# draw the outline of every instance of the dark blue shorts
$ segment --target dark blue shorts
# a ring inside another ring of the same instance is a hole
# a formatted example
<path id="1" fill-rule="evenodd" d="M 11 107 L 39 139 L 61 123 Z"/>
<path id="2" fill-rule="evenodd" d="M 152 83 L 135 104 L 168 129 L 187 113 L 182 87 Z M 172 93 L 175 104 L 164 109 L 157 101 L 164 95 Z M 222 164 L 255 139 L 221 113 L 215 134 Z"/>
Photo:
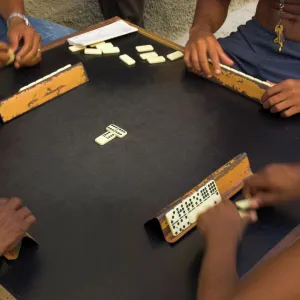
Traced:
<path id="1" fill-rule="evenodd" d="M 279 53 L 279 45 L 273 42 L 276 37 L 275 33 L 263 27 L 254 19 L 252 19 L 246 23 L 246 25 L 239 26 L 238 30 L 227 37 L 219 39 L 220 44 L 228 55 L 234 60 L 236 69 L 264 81 L 268 80 L 275 83 L 280 82 L 286 79 L 300 79 L 300 43 L 287 40 L 284 45 L 283 50 Z"/>

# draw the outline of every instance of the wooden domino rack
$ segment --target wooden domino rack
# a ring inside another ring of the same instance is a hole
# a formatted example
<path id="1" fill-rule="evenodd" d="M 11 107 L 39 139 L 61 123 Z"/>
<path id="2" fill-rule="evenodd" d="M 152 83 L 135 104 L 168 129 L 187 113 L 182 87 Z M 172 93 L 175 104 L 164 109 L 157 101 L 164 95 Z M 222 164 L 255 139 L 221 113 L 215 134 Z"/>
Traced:
<path id="1" fill-rule="evenodd" d="M 210 80 L 216 83 L 248 97 L 260 103 L 261 103 L 261 99 L 266 90 L 272 86 L 272 85 L 267 82 L 264 82 L 258 79 L 231 68 L 227 66 L 221 64 L 221 74 L 217 74 L 213 76 Z M 195 70 L 190 69 L 188 70 L 200 76 L 203 77 L 200 73 Z M 210 61 L 209 64 L 212 74 L 214 73 L 212 64 Z"/>
<path id="2" fill-rule="evenodd" d="M 261 98 L 264 93 L 271 85 L 258 79 L 236 70 L 225 65 L 221 64 L 221 74 L 215 74 L 212 78 L 208 78 L 204 77 L 199 73 L 195 70 L 189 69 L 189 71 L 195 74 L 204 78 L 212 81 L 220 85 L 232 90 L 236 92 L 252 99 L 258 102 L 261 102 Z M 144 29 L 137 26 L 129 22 L 126 22 L 130 25 L 135 27 L 139 29 L 139 33 L 144 35 L 165 45 L 175 50 L 180 51 L 184 53 L 185 47 L 179 45 Z M 211 61 L 209 61 L 209 64 L 212 74 L 214 74 L 213 67 Z"/>
<path id="3" fill-rule="evenodd" d="M 15 247 L 15 248 L 10 250 L 3 254 L 4 257 L 8 260 L 16 260 L 18 258 L 22 245 L 22 241 Z M 31 240 L 34 244 L 37 244 L 37 241 L 28 233 L 26 233 L 25 237 L 22 239 L 27 239 Z"/>
<path id="4" fill-rule="evenodd" d="M 12 295 L 1 285 L 0 286 L 0 300 L 16 300 L 16 298 Z"/>
<path id="5" fill-rule="evenodd" d="M 252 174 L 248 157 L 246 153 L 242 153 L 234 158 L 226 164 L 210 175 L 206 178 L 200 183 L 191 190 L 181 197 L 177 199 L 157 214 L 156 217 L 159 222 L 162 231 L 165 239 L 169 243 L 175 243 L 193 228 L 197 225 L 193 223 L 177 236 L 173 236 L 171 232 L 167 221 L 165 215 L 171 210 L 180 202 L 191 195 L 205 185 L 208 181 L 213 180 L 215 181 L 221 194 L 222 200 L 228 200 L 235 194 L 242 189 L 244 180 Z"/>
<path id="6" fill-rule="evenodd" d="M 3 122 L 9 121 L 43 104 L 48 101 L 73 89 L 89 81 L 89 80 L 84 67 L 82 63 L 78 63 L 32 86 L 27 88 L 0 102 L 0 115 Z"/>

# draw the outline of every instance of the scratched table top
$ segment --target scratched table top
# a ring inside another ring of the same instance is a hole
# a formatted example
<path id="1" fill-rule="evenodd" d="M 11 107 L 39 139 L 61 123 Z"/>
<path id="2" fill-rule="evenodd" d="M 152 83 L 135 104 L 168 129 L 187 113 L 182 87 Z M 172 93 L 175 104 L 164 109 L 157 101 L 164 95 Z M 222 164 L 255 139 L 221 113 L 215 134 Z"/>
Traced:
<path id="1" fill-rule="evenodd" d="M 75 299 L 195 299 L 197 278 L 204 247 L 203 238 L 194 230 L 174 246 L 154 240 L 144 228 L 144 224 L 163 208 L 190 189 L 237 154 L 247 152 L 254 172 L 269 162 L 299 161 L 300 137 L 300 118 L 282 119 L 265 111 L 256 103 L 240 95 L 186 72 L 183 60 L 152 66 L 138 59 L 135 49 L 135 45 L 152 44 L 159 53 L 166 55 L 174 50 L 139 33 L 135 33 L 113 41 L 121 50 L 137 59 L 136 66 L 129 68 L 115 56 L 99 57 L 86 56 L 82 53 L 72 54 L 65 43 L 44 53 L 42 64 L 34 68 L 16 71 L 12 67 L 0 71 L 1 97 L 6 98 L 23 86 L 69 63 L 83 62 L 91 81 L 45 104 L 6 124 L 0 124 L 0 196 L 19 196 L 38 218 L 38 222 L 31 232 L 41 245 L 35 250 L 24 247 L 18 260 L 4 265 L 0 279 L 2 284 L 19 299 L 34 300 Z M 259 212 L 259 223 L 250 227 L 242 242 L 238 259 L 239 273 L 244 274 L 300 221 L 299 203 L 292 203 L 283 207 L 267 208 Z M 116 139 L 101 148 L 94 141 L 113 122 L 129 132 L 125 139 Z"/>

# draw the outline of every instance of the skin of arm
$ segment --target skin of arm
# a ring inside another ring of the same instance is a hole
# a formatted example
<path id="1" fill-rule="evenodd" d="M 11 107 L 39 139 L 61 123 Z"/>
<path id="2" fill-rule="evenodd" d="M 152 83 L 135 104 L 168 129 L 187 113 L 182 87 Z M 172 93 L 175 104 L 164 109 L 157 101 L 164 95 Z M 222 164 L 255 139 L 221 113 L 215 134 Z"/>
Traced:
<path id="1" fill-rule="evenodd" d="M 230 2 L 232 0 L 198 0 L 197 2 L 196 9 L 194 17 L 193 25 L 192 26 L 191 31 L 197 30 L 206 31 L 213 33 L 217 31 L 222 25 L 226 19 Z"/>
<path id="2" fill-rule="evenodd" d="M 199 277 L 197 296 L 197 300 L 232 300 L 232 296 L 239 280 L 236 268 L 236 257 L 238 245 L 243 232 L 245 228 L 250 221 L 254 222 L 257 220 L 255 216 L 249 213 L 245 218 L 241 218 L 235 205 L 229 200 L 223 200 L 223 201 L 200 216 L 197 221 L 197 227 L 200 233 L 204 236 L 206 244 L 206 249 Z"/>
<path id="3" fill-rule="evenodd" d="M 236 268 L 236 262 L 237 244 L 233 241 L 223 241 L 226 243 L 222 245 L 220 241 L 210 242 L 207 245 L 200 272 L 198 287 L 197 298 L 199 300 L 215 300 L 232 299 L 231 296 L 239 280 Z"/>
<path id="4" fill-rule="evenodd" d="M 0 1 L 0 13 L 2 17 L 6 20 L 7 20 L 10 15 L 15 12 L 18 13 L 24 14 L 24 4 L 23 0 L 7 0 L 3 1 Z"/>

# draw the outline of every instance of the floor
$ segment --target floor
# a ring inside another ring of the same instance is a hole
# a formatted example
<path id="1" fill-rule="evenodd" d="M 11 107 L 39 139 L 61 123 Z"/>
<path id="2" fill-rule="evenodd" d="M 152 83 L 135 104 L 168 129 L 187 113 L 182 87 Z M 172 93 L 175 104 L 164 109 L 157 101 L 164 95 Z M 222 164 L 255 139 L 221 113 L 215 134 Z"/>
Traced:
<path id="1" fill-rule="evenodd" d="M 255 0 L 252 1 L 237 9 L 229 13 L 226 21 L 221 28 L 217 31 L 215 35 L 217 38 L 222 37 L 228 36 L 232 31 L 236 31 L 237 27 L 242 24 L 246 23 L 249 19 L 251 19 L 255 12 L 257 3 L 259 1 Z M 188 39 L 188 32 L 187 32 L 175 40 L 173 40 L 177 43 L 184 46 L 186 43 Z"/>

